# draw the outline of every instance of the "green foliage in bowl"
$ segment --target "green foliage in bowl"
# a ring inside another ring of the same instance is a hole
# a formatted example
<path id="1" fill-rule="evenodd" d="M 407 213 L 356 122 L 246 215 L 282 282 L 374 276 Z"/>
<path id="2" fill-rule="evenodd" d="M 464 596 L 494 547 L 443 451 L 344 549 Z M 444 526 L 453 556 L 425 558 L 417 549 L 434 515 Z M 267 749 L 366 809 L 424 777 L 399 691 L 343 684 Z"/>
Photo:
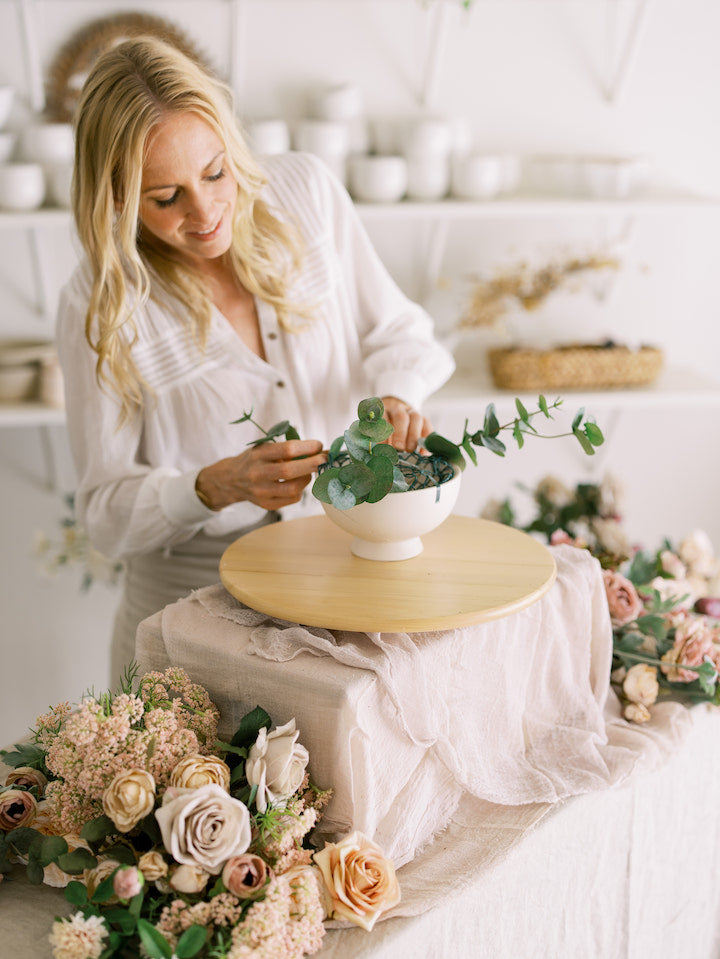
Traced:
<path id="1" fill-rule="evenodd" d="M 319 500 L 343 511 L 363 502 L 375 503 L 390 493 L 439 484 L 452 477 L 455 469 L 464 470 L 468 459 L 477 466 L 477 448 L 483 448 L 500 456 L 505 456 L 507 447 L 500 437 L 501 432 L 510 432 L 519 449 L 523 447 L 526 435 L 547 439 L 574 436 L 586 454 L 591 455 L 605 441 L 602 432 L 593 419 L 586 417 L 583 407 L 575 414 L 570 432 L 548 435 L 538 431 L 532 421 L 537 415 L 552 420 L 552 411 L 561 407 L 562 399 L 557 399 L 551 404 L 540 394 L 536 410 L 528 411 L 519 399 L 515 399 L 516 417 L 500 425 L 493 402 L 487 406 L 482 428 L 470 432 L 466 419 L 462 438 L 458 444 L 433 431 L 421 442 L 429 455 L 403 454 L 386 443 L 394 429 L 384 418 L 384 405 L 379 397 L 363 399 L 358 406 L 358 418 L 329 446 L 328 461 L 313 484 L 312 493 Z M 248 444 L 253 446 L 275 441 L 283 435 L 286 439 L 298 438 L 297 430 L 285 420 L 266 431 L 252 420 L 252 410 L 234 422 L 252 422 L 264 435 Z"/>

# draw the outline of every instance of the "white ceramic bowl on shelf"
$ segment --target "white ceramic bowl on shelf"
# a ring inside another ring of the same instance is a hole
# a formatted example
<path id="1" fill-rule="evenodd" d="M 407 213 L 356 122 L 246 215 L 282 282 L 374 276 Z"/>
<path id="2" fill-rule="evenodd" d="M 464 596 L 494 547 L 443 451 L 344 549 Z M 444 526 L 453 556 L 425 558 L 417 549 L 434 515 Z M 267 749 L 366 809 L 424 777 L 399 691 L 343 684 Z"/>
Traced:
<path id="1" fill-rule="evenodd" d="M 13 155 L 17 140 L 17 136 L 14 132 L 8 131 L 0 131 L 0 163 L 9 162 Z"/>
<path id="2" fill-rule="evenodd" d="M 35 163 L 6 163 L 0 165 L 0 209 L 17 212 L 34 210 L 41 206 L 45 197 L 46 187 L 45 175 L 42 165 Z"/>
<path id="3" fill-rule="evenodd" d="M 19 153 L 22 160 L 33 163 L 48 164 L 72 163 L 74 156 L 74 137 L 72 125 L 68 123 L 36 123 L 23 128 L 19 135 Z"/>
<path id="4" fill-rule="evenodd" d="M 249 142 L 256 153 L 267 156 L 282 154 L 288 152 L 290 148 L 290 133 L 286 121 L 280 118 L 267 118 L 248 121 L 246 125 L 246 130 Z"/>
<path id="5" fill-rule="evenodd" d="M 397 202 L 404 197 L 408 184 L 408 168 L 406 159 L 401 156 L 356 155 L 349 158 L 349 185 L 351 194 L 357 201 L 373 203 L 386 203 Z"/>
<path id="6" fill-rule="evenodd" d="M 506 167 L 503 156 L 477 153 L 454 157 L 451 166 L 451 192 L 454 197 L 466 200 L 485 200 L 494 198 L 502 192 L 506 183 Z"/>
<path id="7" fill-rule="evenodd" d="M 352 553 L 360 558 L 378 561 L 396 561 L 408 559 L 420 554 L 423 549 L 421 537 L 439 526 L 450 514 L 457 500 L 460 486 L 461 473 L 457 470 L 452 478 L 441 485 L 402 492 L 390 493 L 377 503 L 361 503 L 347 510 L 340 510 L 326 503 L 322 504 L 327 517 L 340 528 L 353 535 L 350 547 Z"/>

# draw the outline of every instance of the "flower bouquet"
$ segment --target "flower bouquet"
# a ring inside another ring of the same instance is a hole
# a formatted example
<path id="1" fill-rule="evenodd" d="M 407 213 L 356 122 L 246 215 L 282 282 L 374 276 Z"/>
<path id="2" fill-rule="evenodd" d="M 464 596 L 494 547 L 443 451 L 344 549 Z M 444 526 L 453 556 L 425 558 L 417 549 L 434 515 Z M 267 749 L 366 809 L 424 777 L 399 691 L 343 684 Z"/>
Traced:
<path id="1" fill-rule="evenodd" d="M 311 834 L 331 793 L 311 785 L 307 771 L 309 759 L 293 720 L 273 729 L 270 716 L 259 706 L 244 717 L 229 743 L 217 740 L 219 712 L 204 689 L 178 667 L 137 677 L 137 667 L 130 667 L 117 694 L 86 695 L 75 710 L 64 702 L 39 719 L 30 739 L 1 754 L 12 770 L 0 791 L 0 879 L 11 880 L 15 865 L 24 865 L 29 883 L 63 887 L 74 914 L 56 920 L 49 935 L 54 959 L 98 959 L 145 956 L 161 959 L 200 957 L 295 959 L 318 952 L 325 931 L 324 918 L 338 918 L 371 929 L 379 916 L 401 899 L 393 866 L 379 847 L 357 832 L 316 851 Z"/>
<path id="2" fill-rule="evenodd" d="M 620 509 L 621 487 L 615 479 L 609 477 L 599 484 L 579 484 L 572 490 L 556 477 L 544 477 L 531 492 L 536 514 L 522 525 L 510 500 L 488 504 L 483 515 L 542 536 L 552 544 L 564 543 L 589 550 L 603 566 L 603 577 L 613 631 L 613 664 L 611 680 L 622 700 L 625 719 L 641 724 L 651 719 L 650 707 L 662 697 L 689 703 L 704 701 L 720 706 L 720 562 L 706 533 L 697 530 L 683 539 L 676 548 L 666 538 L 659 549 L 648 551 L 631 546 L 623 527 Z"/>

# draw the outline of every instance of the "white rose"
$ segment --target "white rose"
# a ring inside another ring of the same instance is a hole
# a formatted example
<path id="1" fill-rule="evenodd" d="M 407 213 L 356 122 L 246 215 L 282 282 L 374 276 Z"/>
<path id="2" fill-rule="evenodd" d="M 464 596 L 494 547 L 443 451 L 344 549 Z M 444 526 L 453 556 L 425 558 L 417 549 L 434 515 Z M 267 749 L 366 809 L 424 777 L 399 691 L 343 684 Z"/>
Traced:
<path id="1" fill-rule="evenodd" d="M 536 499 L 543 497 L 551 504 L 559 508 L 565 507 L 571 503 L 574 497 L 573 491 L 568 487 L 557 477 L 551 475 L 547 475 L 538 482 L 535 492 Z"/>
<path id="2" fill-rule="evenodd" d="M 267 734 L 266 728 L 261 729 L 255 744 L 251 747 L 246 764 L 245 774 L 250 786 L 257 786 L 256 805 L 258 811 L 264 812 L 269 804 L 292 795 L 301 785 L 309 759 L 307 749 L 296 742 L 299 734 L 295 727 L 295 719 Z"/>
<path id="3" fill-rule="evenodd" d="M 155 850 L 151 850 L 141 855 L 138 861 L 138 867 L 148 881 L 154 881 L 162 878 L 166 876 L 168 872 L 168 865 L 161 853 Z"/>
<path id="4" fill-rule="evenodd" d="M 103 810 L 120 832 L 125 833 L 134 828 L 138 822 L 152 811 L 155 801 L 155 782 L 153 777 L 147 770 L 131 769 L 119 773 L 114 777 L 103 795 Z"/>
<path id="5" fill-rule="evenodd" d="M 196 788 L 211 783 L 215 783 L 227 791 L 229 790 L 231 771 L 227 764 L 217 757 L 198 754 L 191 754 L 179 761 L 171 773 L 170 782 L 171 786 L 183 788 Z"/>
<path id="6" fill-rule="evenodd" d="M 245 852 L 250 845 L 251 837 L 250 817 L 247 807 L 216 784 L 209 784 L 192 790 L 178 789 L 167 789 L 161 808 L 155 812 L 160 827 L 165 848 L 177 862 L 192 866 L 198 866 L 212 875 L 220 874 L 226 860 Z"/>

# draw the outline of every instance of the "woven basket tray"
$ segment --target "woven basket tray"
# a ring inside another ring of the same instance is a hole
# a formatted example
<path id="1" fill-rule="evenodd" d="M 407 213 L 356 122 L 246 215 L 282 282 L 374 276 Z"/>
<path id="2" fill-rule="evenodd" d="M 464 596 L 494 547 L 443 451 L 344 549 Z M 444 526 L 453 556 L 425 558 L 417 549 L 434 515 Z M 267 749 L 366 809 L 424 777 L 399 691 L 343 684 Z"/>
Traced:
<path id="1" fill-rule="evenodd" d="M 663 352 L 657 348 L 645 346 L 636 351 L 623 346 L 571 345 L 548 350 L 517 349 L 491 349 L 487 353 L 495 387 L 522 391 L 551 388 L 605 388 L 649 385 L 657 378 L 663 363 Z"/>

